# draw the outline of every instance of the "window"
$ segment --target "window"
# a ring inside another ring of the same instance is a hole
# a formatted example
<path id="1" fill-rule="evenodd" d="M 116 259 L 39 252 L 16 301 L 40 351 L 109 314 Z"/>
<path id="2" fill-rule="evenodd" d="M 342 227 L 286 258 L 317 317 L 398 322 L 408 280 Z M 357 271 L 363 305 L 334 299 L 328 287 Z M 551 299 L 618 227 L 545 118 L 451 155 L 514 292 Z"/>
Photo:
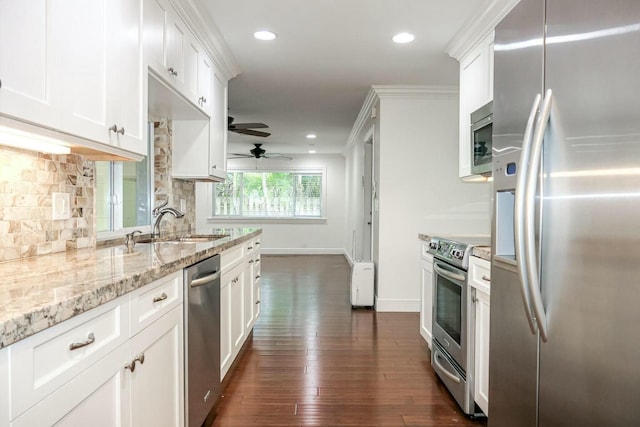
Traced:
<path id="1" fill-rule="evenodd" d="M 147 226 L 151 224 L 150 206 L 151 200 L 151 175 L 149 155 L 142 160 L 138 162 L 121 162 L 95 161 L 96 177 L 95 199 L 96 209 L 96 231 L 104 235 L 108 232 L 115 232 L 134 227 Z M 152 127 L 148 135 L 153 141 L 153 132 Z"/>
<path id="2" fill-rule="evenodd" d="M 214 184 L 213 212 L 215 217 L 239 218 L 319 218 L 323 217 L 324 176 L 323 171 L 229 171 L 226 182 Z"/>

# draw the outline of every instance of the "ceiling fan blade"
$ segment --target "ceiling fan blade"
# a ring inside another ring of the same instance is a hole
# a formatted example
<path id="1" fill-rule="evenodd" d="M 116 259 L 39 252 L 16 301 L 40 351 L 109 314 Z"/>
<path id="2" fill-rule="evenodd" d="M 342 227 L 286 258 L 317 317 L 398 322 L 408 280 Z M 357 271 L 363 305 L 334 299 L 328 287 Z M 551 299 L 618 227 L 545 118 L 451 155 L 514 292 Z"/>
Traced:
<path id="1" fill-rule="evenodd" d="M 253 158 L 254 156 L 250 154 L 234 153 L 230 153 L 227 155 L 227 159 L 249 158 Z"/>
<path id="2" fill-rule="evenodd" d="M 229 128 L 230 131 L 241 134 L 253 136 L 263 137 L 267 137 L 271 135 L 270 133 L 260 131 L 256 131 L 249 129 L 233 129 Z"/>
<path id="3" fill-rule="evenodd" d="M 229 129 L 247 129 L 254 128 L 259 129 L 264 128 L 268 128 L 268 125 L 267 125 L 263 123 L 238 123 L 236 124 L 229 124 Z"/>
<path id="4" fill-rule="evenodd" d="M 287 160 L 292 160 L 293 158 L 289 156 L 282 155 L 282 154 L 273 153 L 271 154 L 265 154 L 261 157 L 270 159 Z"/>

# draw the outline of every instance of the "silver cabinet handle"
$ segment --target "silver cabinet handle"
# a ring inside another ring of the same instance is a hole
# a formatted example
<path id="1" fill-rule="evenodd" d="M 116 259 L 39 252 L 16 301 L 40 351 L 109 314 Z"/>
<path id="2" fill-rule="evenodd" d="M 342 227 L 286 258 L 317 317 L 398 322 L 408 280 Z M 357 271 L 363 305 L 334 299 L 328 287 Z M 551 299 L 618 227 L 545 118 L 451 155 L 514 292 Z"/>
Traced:
<path id="1" fill-rule="evenodd" d="M 168 298 L 167 294 L 163 292 L 159 297 L 154 297 L 153 300 L 154 303 L 160 302 L 167 299 Z"/>
<path id="2" fill-rule="evenodd" d="M 220 277 L 220 273 L 221 272 L 217 271 L 213 273 L 203 277 L 196 279 L 195 279 L 191 282 L 190 287 L 196 287 L 204 285 L 212 281 L 216 280 Z"/>
<path id="3" fill-rule="evenodd" d="M 451 272 L 440 267 L 436 262 L 433 266 L 437 273 L 445 277 L 450 279 L 464 282 L 466 279 L 464 275 Z"/>
<path id="4" fill-rule="evenodd" d="M 253 249 L 253 246 L 250 246 L 246 249 L 251 250 Z"/>
<path id="5" fill-rule="evenodd" d="M 259 257 L 258 259 L 255 260 L 256 263 L 259 263 L 260 261 Z"/>
<path id="6" fill-rule="evenodd" d="M 168 70 L 169 74 L 174 76 L 174 77 L 178 75 L 177 71 L 175 71 L 173 67 L 172 67 L 168 68 Z"/>
<path id="7" fill-rule="evenodd" d="M 260 245 L 260 242 L 257 242 L 254 244 L 259 245 Z"/>
<path id="8" fill-rule="evenodd" d="M 548 336 L 546 314 L 542 303 L 535 245 L 535 202 L 538 176 L 541 169 L 541 159 L 544 136 L 550 117 L 552 101 L 552 92 L 549 88 L 545 95 L 532 141 L 531 161 L 527 175 L 525 191 L 524 230 L 524 240 L 527 278 L 534 312 L 541 339 L 546 343 Z"/>
<path id="9" fill-rule="evenodd" d="M 436 350 L 434 354 L 434 361 L 438 369 L 448 378 L 456 383 L 460 383 L 460 378 L 457 376 L 453 374 L 443 367 L 439 361 L 440 356 L 441 356 L 439 352 Z"/>
<path id="10" fill-rule="evenodd" d="M 248 261 L 250 264 L 256 262 L 252 259 Z"/>
<path id="11" fill-rule="evenodd" d="M 482 278 L 483 282 L 484 281 L 490 282 L 491 280 L 489 279 L 491 278 L 486 275 L 483 275 Z"/>
<path id="12" fill-rule="evenodd" d="M 140 364 L 144 364 L 145 357 L 144 353 L 142 353 L 137 356 L 129 363 L 125 364 L 124 368 L 129 370 L 132 372 L 135 372 L 136 362 L 140 362 Z"/>
<path id="13" fill-rule="evenodd" d="M 87 339 L 87 340 L 80 342 L 75 342 L 70 344 L 69 346 L 69 350 L 73 351 L 74 350 L 87 346 L 95 342 L 95 336 L 92 332 L 88 334 Z"/>
<path id="14" fill-rule="evenodd" d="M 207 99 L 203 96 L 201 96 L 198 101 L 199 101 L 200 105 L 202 105 L 206 103 L 207 101 Z"/>
<path id="15" fill-rule="evenodd" d="M 257 300 L 255 304 L 259 304 L 262 302 L 259 300 Z"/>
<path id="16" fill-rule="evenodd" d="M 256 275 L 255 278 L 255 279 L 259 279 L 261 276 L 260 275 Z"/>
<path id="17" fill-rule="evenodd" d="M 520 290 L 527 320 L 532 334 L 536 334 L 537 328 L 531 307 L 528 279 L 526 271 L 526 252 L 524 234 L 525 210 L 526 186 L 530 160 L 531 144 L 536 115 L 541 101 L 541 95 L 537 94 L 534 100 L 526 126 L 523 138 L 523 143 L 519 163 L 520 170 L 517 173 L 514 207 L 514 228 L 515 254 L 520 285 Z"/>
<path id="18" fill-rule="evenodd" d="M 472 301 L 474 304 L 478 302 L 479 300 L 477 297 L 473 296 L 472 299 Z"/>
<path id="19" fill-rule="evenodd" d="M 116 124 L 115 124 L 108 128 L 109 131 L 115 132 L 114 133 L 123 135 L 125 134 L 125 130 L 124 127 L 118 128 Z"/>

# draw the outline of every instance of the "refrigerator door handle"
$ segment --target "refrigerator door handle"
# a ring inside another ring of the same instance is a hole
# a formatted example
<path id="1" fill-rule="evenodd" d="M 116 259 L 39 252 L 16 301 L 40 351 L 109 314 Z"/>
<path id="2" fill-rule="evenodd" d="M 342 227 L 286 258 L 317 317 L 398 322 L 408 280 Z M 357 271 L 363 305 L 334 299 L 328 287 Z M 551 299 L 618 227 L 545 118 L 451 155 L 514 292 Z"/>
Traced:
<path id="1" fill-rule="evenodd" d="M 520 283 L 520 289 L 527 320 L 532 334 L 536 335 L 537 331 L 536 322 L 533 315 L 531 307 L 531 299 L 528 287 L 528 279 L 526 271 L 526 250 L 524 237 L 525 205 L 525 193 L 527 178 L 530 172 L 530 161 L 531 145 L 535 120 L 541 100 L 541 94 L 537 94 L 534 100 L 523 137 L 523 141 L 519 164 L 521 172 L 517 176 L 514 209 L 514 220 L 515 255 Z"/>
<path id="2" fill-rule="evenodd" d="M 533 308 L 540 334 L 541 339 L 546 342 L 548 338 L 548 331 L 546 315 L 542 301 L 537 263 L 535 243 L 535 202 L 537 187 L 536 183 L 541 169 L 541 163 L 542 145 L 546 129 L 549 121 L 552 102 L 552 92 L 549 88 L 545 95 L 538 119 L 532 143 L 531 161 L 525 189 L 525 219 L 524 224 L 525 228 L 524 238 L 526 262 L 526 268 L 530 293 L 533 304 Z"/>

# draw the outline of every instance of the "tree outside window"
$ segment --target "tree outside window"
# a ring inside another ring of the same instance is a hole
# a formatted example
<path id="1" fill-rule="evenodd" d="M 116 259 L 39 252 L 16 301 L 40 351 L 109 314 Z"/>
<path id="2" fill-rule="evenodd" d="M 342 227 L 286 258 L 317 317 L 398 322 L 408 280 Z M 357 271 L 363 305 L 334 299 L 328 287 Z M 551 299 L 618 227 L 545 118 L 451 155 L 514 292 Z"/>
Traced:
<path id="1" fill-rule="evenodd" d="M 318 218 L 323 216 L 322 192 L 323 176 L 322 172 L 274 171 L 235 171 L 228 173 L 227 180 L 223 183 L 215 183 L 214 188 L 213 212 L 215 216 L 223 217 L 280 218 Z"/>

